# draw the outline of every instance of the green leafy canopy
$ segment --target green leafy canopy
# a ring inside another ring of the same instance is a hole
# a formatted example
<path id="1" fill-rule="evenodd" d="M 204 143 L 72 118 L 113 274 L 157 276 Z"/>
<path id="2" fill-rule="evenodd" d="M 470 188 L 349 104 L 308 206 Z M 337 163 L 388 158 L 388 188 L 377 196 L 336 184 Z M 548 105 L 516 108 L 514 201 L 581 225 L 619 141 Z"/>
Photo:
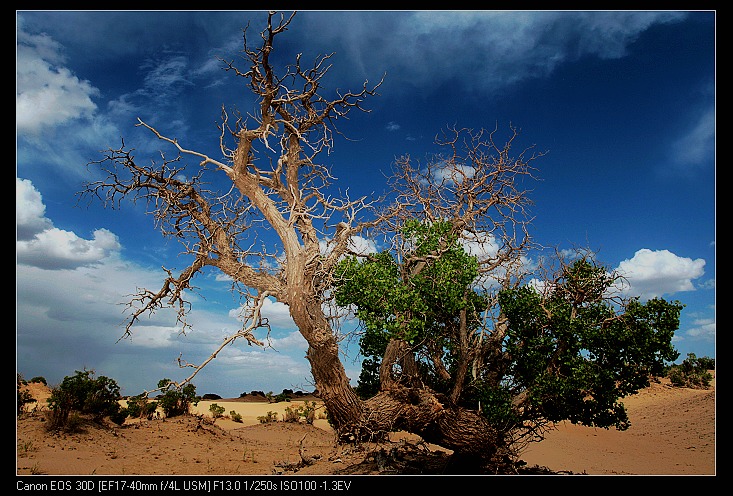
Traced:
<path id="1" fill-rule="evenodd" d="M 408 342 L 419 364 L 422 383 L 440 393 L 459 390 L 458 404 L 480 409 L 484 416 L 507 431 L 562 420 L 603 427 L 628 428 L 629 422 L 620 399 L 648 386 L 650 376 L 663 373 L 665 361 L 673 361 L 679 356 L 671 343 L 683 305 L 657 298 L 642 303 L 638 298 L 618 303 L 607 296 L 617 277 L 585 256 L 564 267 L 547 292 L 542 293 L 529 285 L 500 288 L 494 300 L 475 286 L 479 270 L 477 259 L 466 252 L 449 222 L 427 224 L 416 220 L 407 222 L 400 233 L 408 248 L 399 258 L 387 250 L 366 258 L 348 257 L 337 267 L 336 303 L 342 306 L 352 305 L 364 327 L 359 346 L 365 359 L 357 391 L 370 396 L 379 390 L 379 365 L 390 340 L 396 339 Z M 503 325 L 484 321 L 491 300 L 497 302 Z M 471 374 L 454 374 L 458 363 L 471 361 Z M 443 362 L 448 373 L 438 374 L 433 364 Z M 483 336 L 467 343 L 465 336 Z"/>

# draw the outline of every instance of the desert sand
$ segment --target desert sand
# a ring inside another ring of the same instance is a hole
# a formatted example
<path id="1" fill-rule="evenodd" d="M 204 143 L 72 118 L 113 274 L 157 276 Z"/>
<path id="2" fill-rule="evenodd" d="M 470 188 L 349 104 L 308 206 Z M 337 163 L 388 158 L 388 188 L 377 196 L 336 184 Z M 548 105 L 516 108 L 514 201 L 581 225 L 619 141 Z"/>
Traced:
<path id="1" fill-rule="evenodd" d="M 311 425 L 283 421 L 286 408 L 296 409 L 303 401 L 271 403 L 226 399 L 199 402 L 188 416 L 140 421 L 128 421 L 122 426 L 85 426 L 83 432 L 50 434 L 45 428 L 46 421 L 42 409 L 50 391 L 43 384 L 34 383 L 27 386 L 38 402 L 36 412 L 23 414 L 17 421 L 16 475 L 287 475 L 392 474 L 399 463 L 385 463 L 390 457 L 381 455 L 393 453 L 396 447 L 424 457 L 440 457 L 450 451 L 425 443 L 414 435 L 395 433 L 389 444 L 353 446 L 337 445 L 334 433 L 322 414 Z M 531 444 L 521 455 L 528 467 L 544 468 L 541 473 L 603 475 L 716 475 L 716 399 L 715 384 L 708 390 L 671 387 L 666 378 L 635 395 L 624 399 L 631 423 L 627 431 L 608 430 L 561 423 L 547 433 L 545 441 Z M 227 417 L 232 410 L 242 415 L 242 423 L 225 417 L 213 419 L 209 407 L 213 403 L 223 406 Z M 408 473 L 437 472 L 428 460 L 421 467 L 411 466 Z M 262 423 L 257 418 L 276 411 L 279 422 Z M 317 408 L 322 409 L 322 403 L 316 398 Z"/>

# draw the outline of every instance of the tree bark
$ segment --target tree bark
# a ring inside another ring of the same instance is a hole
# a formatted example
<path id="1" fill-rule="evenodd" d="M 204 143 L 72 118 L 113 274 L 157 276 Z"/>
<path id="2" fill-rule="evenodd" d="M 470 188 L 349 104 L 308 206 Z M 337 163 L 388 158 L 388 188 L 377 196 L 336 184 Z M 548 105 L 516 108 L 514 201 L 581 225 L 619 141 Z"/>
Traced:
<path id="1" fill-rule="evenodd" d="M 363 410 L 358 421 L 345 427 L 342 434 L 350 428 L 352 437 L 364 440 L 383 440 L 388 433 L 401 430 L 420 435 L 424 441 L 452 450 L 456 456 L 474 459 L 477 465 L 488 464 L 497 458 L 503 448 L 501 434 L 478 412 L 452 405 L 446 396 L 436 394 L 427 388 L 412 388 L 395 385 L 392 389 L 382 392 L 363 402 Z"/>

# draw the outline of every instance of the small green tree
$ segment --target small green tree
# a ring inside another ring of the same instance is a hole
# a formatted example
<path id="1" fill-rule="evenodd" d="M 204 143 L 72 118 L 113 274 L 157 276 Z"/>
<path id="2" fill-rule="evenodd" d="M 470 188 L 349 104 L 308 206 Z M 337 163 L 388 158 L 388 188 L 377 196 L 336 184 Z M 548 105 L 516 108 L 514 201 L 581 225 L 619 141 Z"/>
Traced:
<path id="1" fill-rule="evenodd" d="M 706 356 L 704 357 L 697 358 L 698 364 L 699 367 L 704 370 L 715 370 L 715 358 L 714 358 Z"/>
<path id="2" fill-rule="evenodd" d="M 51 428 L 62 428 L 68 423 L 69 416 L 72 411 L 91 415 L 93 420 L 98 422 L 105 416 L 112 416 L 117 414 L 121 408 L 119 401 L 121 397 L 119 388 L 116 381 L 105 376 L 100 376 L 95 379 L 93 370 L 85 370 L 81 371 L 75 371 L 75 375 L 65 377 L 60 385 L 52 389 L 48 402 L 52 415 Z"/>
<path id="3" fill-rule="evenodd" d="M 158 382 L 158 388 L 166 392 L 158 399 L 158 403 L 165 413 L 166 417 L 173 417 L 188 414 L 190 410 L 190 406 L 199 403 L 195 393 L 196 387 L 190 383 L 179 389 L 175 387 L 170 379 L 164 378 Z"/>
<path id="4" fill-rule="evenodd" d="M 662 374 L 665 361 L 672 361 L 679 355 L 670 343 L 678 324 L 682 304 L 655 298 L 642 304 L 639 299 L 621 300 L 612 294 L 617 276 L 585 255 L 568 264 L 563 263 L 539 290 L 536 286 L 510 284 L 491 292 L 476 283 L 479 272 L 475 258 L 466 251 L 452 223 L 405 221 L 401 234 L 405 250 L 399 258 L 389 252 L 344 259 L 337 270 L 336 302 L 342 306 L 353 305 L 362 324 L 361 351 L 368 359 L 368 370 L 360 376 L 359 389 L 376 393 L 387 404 L 400 388 L 417 405 L 424 390 L 432 390 L 442 405 L 454 405 L 480 414 L 480 418 L 466 413 L 466 420 L 458 416 L 452 421 L 456 438 L 465 430 L 465 444 L 476 443 L 476 452 L 465 452 L 464 465 L 481 458 L 477 439 L 484 439 L 484 447 L 509 460 L 525 442 L 541 440 L 547 424 L 564 420 L 585 425 L 623 430 L 630 425 L 621 399 L 649 385 L 650 376 Z"/>

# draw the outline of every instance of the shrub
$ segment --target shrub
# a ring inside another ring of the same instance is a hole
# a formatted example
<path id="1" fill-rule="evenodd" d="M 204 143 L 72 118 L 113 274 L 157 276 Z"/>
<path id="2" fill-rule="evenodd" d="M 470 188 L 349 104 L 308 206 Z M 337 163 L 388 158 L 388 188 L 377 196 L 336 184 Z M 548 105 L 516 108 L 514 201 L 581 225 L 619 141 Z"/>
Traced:
<path id="1" fill-rule="evenodd" d="M 710 357 L 701 357 L 697 359 L 698 361 L 698 366 L 703 369 L 706 370 L 715 370 L 715 359 Z"/>
<path id="2" fill-rule="evenodd" d="M 122 408 L 116 412 L 111 414 L 110 416 L 110 420 L 116 424 L 119 425 L 125 424 L 124 423 L 129 414 L 127 408 Z"/>
<path id="3" fill-rule="evenodd" d="M 45 378 L 41 376 L 37 376 L 28 381 L 30 383 L 41 383 L 45 385 L 47 385 L 47 382 Z"/>
<path id="4" fill-rule="evenodd" d="M 149 420 L 152 419 L 158 406 L 158 402 L 149 400 L 145 394 L 138 395 L 128 398 L 127 403 L 127 409 L 128 415 L 132 418 L 145 418 Z"/>
<path id="5" fill-rule="evenodd" d="M 315 419 L 316 403 L 314 402 L 305 402 L 305 404 L 294 409 L 289 407 L 285 407 L 285 417 L 284 421 L 289 422 L 300 422 L 301 420 L 306 423 L 312 425 Z"/>
<path id="6" fill-rule="evenodd" d="M 84 424 L 84 420 L 78 412 L 74 411 L 69 414 L 69 415 L 63 427 L 65 432 L 70 433 L 76 433 L 81 432 Z M 49 424 L 49 428 L 51 428 L 53 424 Z"/>
<path id="7" fill-rule="evenodd" d="M 90 370 L 76 371 L 75 376 L 66 376 L 60 385 L 52 389 L 48 401 L 51 412 L 51 421 L 50 425 L 52 429 L 77 427 L 76 425 L 68 427 L 71 412 L 90 414 L 95 421 L 101 421 L 102 417 L 117 415 L 122 407 L 117 401 L 121 398 L 118 385 L 114 380 L 104 376 L 94 379 L 94 371 Z"/>
<path id="8" fill-rule="evenodd" d="M 242 415 L 233 410 L 231 412 L 230 410 L 230 415 L 231 419 L 235 422 L 241 423 L 243 422 L 242 417 Z"/>
<path id="9" fill-rule="evenodd" d="M 29 403 L 37 402 L 37 400 L 33 398 L 30 392 L 26 390 L 22 390 L 22 386 L 23 386 L 25 382 L 20 374 L 17 374 L 17 416 L 20 416 L 25 410 L 25 405 Z"/>
<path id="10" fill-rule="evenodd" d="M 288 402 L 291 400 L 292 394 L 284 390 L 283 392 L 273 397 L 271 395 L 269 396 L 270 402 Z"/>
<path id="11" fill-rule="evenodd" d="M 209 409 L 214 419 L 221 417 L 222 417 L 225 411 L 225 408 L 215 403 L 214 403 L 210 405 Z"/>
<path id="12" fill-rule="evenodd" d="M 689 353 L 686 359 L 679 365 L 672 365 L 667 372 L 667 376 L 670 380 L 673 386 L 679 387 L 700 388 L 708 389 L 712 376 L 708 370 L 714 369 L 714 359 L 707 357 L 698 359 L 694 353 Z"/>
<path id="13" fill-rule="evenodd" d="M 158 398 L 158 403 L 165 413 L 166 417 L 173 417 L 188 414 L 192 404 L 196 405 L 199 399 L 195 395 L 195 386 L 189 383 L 179 390 L 178 388 L 174 388 L 171 379 L 161 379 L 157 386 L 166 392 Z"/>
<path id="14" fill-rule="evenodd" d="M 268 411 L 266 415 L 257 417 L 260 423 L 268 423 L 277 422 L 277 412 L 269 411 Z"/>

